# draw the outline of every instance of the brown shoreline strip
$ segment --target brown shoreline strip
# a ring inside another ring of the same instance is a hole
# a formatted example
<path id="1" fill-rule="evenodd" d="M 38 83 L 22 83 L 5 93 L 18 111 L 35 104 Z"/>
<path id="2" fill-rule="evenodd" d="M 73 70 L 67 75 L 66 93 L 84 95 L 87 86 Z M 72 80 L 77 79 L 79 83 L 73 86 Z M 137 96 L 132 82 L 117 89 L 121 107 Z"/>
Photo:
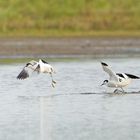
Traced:
<path id="1" fill-rule="evenodd" d="M 140 54 L 140 38 L 17 38 L 19 39 L 12 38 L 2 39 L 1 37 L 0 42 L 0 56 L 27 56 L 46 55 L 95 55 L 106 55 L 119 54 L 117 55 L 126 54 Z"/>

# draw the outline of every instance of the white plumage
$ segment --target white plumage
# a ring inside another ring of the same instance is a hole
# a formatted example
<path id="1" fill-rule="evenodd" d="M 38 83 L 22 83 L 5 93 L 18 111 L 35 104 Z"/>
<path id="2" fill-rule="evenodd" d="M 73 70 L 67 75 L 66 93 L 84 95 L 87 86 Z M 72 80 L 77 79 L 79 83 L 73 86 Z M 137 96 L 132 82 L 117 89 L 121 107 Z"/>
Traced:
<path id="1" fill-rule="evenodd" d="M 102 62 L 101 63 L 102 67 L 105 72 L 109 75 L 109 80 L 105 80 L 102 85 L 105 85 L 109 87 L 117 88 L 117 90 L 113 91 L 115 92 L 119 89 L 118 88 L 121 88 L 124 93 L 123 87 L 124 87 L 130 84 L 133 78 L 134 79 L 140 79 L 140 77 L 130 74 L 124 73 L 116 73 L 113 71 L 112 70 L 106 63 Z"/>
<path id="2" fill-rule="evenodd" d="M 51 77 L 52 81 L 52 86 L 55 87 L 56 82 L 57 81 L 53 80 L 53 76 L 52 76 L 55 71 L 53 67 L 47 62 L 41 59 L 40 58 L 38 62 L 34 60 L 31 61 L 26 64 L 25 66 L 22 70 L 17 77 L 17 79 L 25 79 L 29 77 L 29 70 L 32 70 L 34 72 L 35 71 L 39 73 L 49 73 Z"/>

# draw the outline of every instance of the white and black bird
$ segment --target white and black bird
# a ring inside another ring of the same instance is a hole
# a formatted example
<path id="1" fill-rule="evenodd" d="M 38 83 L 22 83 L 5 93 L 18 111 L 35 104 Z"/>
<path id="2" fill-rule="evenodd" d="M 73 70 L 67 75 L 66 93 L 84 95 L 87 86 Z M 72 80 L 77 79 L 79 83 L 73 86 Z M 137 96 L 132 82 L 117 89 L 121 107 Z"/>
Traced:
<path id="1" fill-rule="evenodd" d="M 101 85 L 107 85 L 105 86 L 115 88 L 117 89 L 113 92 L 117 92 L 119 87 L 120 89 L 121 87 L 122 92 L 124 92 L 123 87 L 124 87 L 130 84 L 133 78 L 134 79 L 140 79 L 140 77 L 130 74 L 126 73 L 116 73 L 113 71 L 112 70 L 106 63 L 102 62 L 101 63 L 102 67 L 105 72 L 109 75 L 109 80 L 104 80 L 103 84 Z"/>
<path id="2" fill-rule="evenodd" d="M 52 86 L 55 87 L 56 82 L 57 81 L 53 80 L 53 73 L 55 73 L 55 71 L 53 67 L 47 62 L 41 59 L 40 58 L 38 62 L 34 60 L 31 61 L 27 63 L 17 77 L 17 79 L 25 79 L 29 77 L 29 70 L 32 70 L 33 72 L 42 73 L 49 73 L 51 77 L 52 81 Z"/>

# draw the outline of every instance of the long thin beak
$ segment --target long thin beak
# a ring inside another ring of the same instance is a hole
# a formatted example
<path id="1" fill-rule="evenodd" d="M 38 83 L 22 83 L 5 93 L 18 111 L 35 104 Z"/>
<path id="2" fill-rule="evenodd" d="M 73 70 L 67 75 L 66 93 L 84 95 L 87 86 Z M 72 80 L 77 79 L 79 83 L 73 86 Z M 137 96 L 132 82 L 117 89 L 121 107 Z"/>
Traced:
<path id="1" fill-rule="evenodd" d="M 103 86 L 105 84 L 103 83 L 99 86 Z"/>

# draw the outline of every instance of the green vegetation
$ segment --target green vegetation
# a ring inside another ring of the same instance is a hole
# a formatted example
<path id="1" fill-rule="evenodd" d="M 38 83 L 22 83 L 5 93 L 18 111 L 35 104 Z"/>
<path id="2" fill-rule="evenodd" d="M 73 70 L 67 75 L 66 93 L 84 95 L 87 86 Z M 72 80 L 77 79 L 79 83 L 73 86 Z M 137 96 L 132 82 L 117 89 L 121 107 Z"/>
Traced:
<path id="1" fill-rule="evenodd" d="M 1 58 L 0 60 L 0 64 L 13 64 L 22 63 L 26 63 L 32 60 L 38 61 L 38 59 L 36 58 Z M 55 58 L 49 58 L 45 59 L 47 58 L 41 58 L 49 62 L 61 62 L 59 61 L 64 62 L 71 62 L 80 61 L 84 61 L 87 59 L 83 58 L 84 59 L 80 58 L 74 57 L 58 58 L 57 57 Z"/>
<path id="2" fill-rule="evenodd" d="M 15 64 L 20 63 L 26 63 L 31 60 L 33 59 L 25 58 L 1 58 L 0 60 L 0 64 L 10 64 L 17 63 Z"/>
<path id="3" fill-rule="evenodd" d="M 16 63 L 14 64 L 21 63 L 26 63 L 32 60 L 38 61 L 38 59 L 36 58 L 0 58 L 0 64 L 11 64 Z M 73 62 L 78 61 L 83 61 L 87 59 L 80 57 L 79 58 L 75 57 L 67 57 L 61 58 L 63 57 L 58 58 L 57 57 L 53 58 L 49 58 L 45 59 L 47 58 L 41 58 L 49 62 L 61 62 L 59 61 L 64 62 L 72 62 L 75 61 Z"/>
<path id="4" fill-rule="evenodd" d="M 125 35 L 132 36 L 130 35 L 136 36 L 140 35 L 140 0 L 0 0 L 0 36 L 98 36 L 102 35 L 104 36 L 109 35 L 118 36 L 120 35 L 125 36 Z"/>

